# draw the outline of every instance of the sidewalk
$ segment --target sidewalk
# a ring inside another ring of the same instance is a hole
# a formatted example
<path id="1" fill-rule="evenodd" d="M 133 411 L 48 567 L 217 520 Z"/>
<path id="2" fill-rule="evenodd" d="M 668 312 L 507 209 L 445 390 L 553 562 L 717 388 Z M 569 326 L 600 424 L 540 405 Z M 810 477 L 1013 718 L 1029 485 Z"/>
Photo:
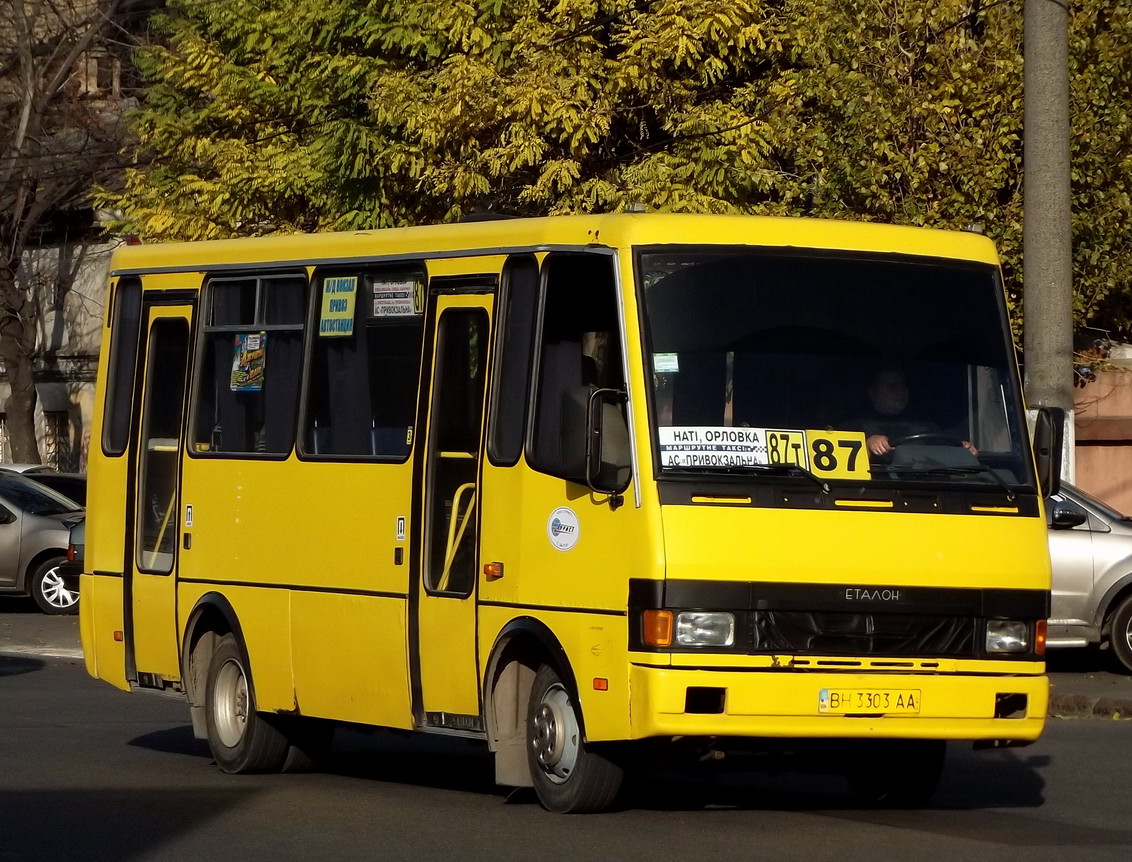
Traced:
<path id="1" fill-rule="evenodd" d="M 1132 676 L 1112 672 L 1113 662 L 1110 653 L 1086 649 L 1057 651 L 1050 654 L 1048 668 L 1051 684 L 1048 715 L 1058 718 L 1132 719 Z M 78 630 L 78 618 L 74 616 L 48 616 L 38 612 L 27 600 L 1 598 L 0 603 L 0 655 L 34 656 L 82 660 L 82 653 Z"/>

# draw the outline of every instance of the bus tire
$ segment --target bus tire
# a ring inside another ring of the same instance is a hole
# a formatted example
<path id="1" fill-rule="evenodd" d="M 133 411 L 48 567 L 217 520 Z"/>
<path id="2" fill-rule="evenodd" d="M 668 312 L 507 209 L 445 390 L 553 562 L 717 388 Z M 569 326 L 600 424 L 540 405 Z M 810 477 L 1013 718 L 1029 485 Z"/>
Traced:
<path id="1" fill-rule="evenodd" d="M 526 726 L 526 742 L 528 763 L 536 795 L 545 809 L 557 813 L 581 813 L 608 809 L 618 797 L 624 778 L 624 770 L 584 741 L 577 701 L 554 668 L 543 664 L 536 674 L 529 701 Z"/>
<path id="2" fill-rule="evenodd" d="M 946 742 L 941 740 L 886 740 L 865 742 L 852 747 L 845 772 L 852 795 L 858 803 L 871 807 L 906 808 L 920 807 L 926 804 L 934 793 L 941 777 L 946 753 Z"/>
<path id="3" fill-rule="evenodd" d="M 206 726 L 209 745 L 214 758 L 224 772 L 235 774 L 280 771 L 286 761 L 289 749 L 288 739 L 266 716 L 255 711 L 249 675 L 244 658 L 234 635 L 228 633 L 218 640 L 208 667 L 206 689 Z"/>
<path id="4" fill-rule="evenodd" d="M 1132 596 L 1127 596 L 1112 614 L 1109 635 L 1109 642 L 1114 656 L 1119 664 L 1119 670 L 1124 673 L 1132 673 Z"/>
<path id="5" fill-rule="evenodd" d="M 77 591 L 68 590 L 59 571 L 61 566 L 67 560 L 63 555 L 44 560 L 32 573 L 28 582 L 28 590 L 33 600 L 42 612 L 52 615 L 70 615 L 77 614 L 79 609 L 79 595 Z"/>

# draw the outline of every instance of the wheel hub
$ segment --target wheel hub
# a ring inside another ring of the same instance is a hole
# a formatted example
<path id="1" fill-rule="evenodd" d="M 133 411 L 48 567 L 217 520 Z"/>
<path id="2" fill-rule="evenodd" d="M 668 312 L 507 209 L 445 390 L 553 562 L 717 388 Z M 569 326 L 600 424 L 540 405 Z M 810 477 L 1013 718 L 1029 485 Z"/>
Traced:
<path id="1" fill-rule="evenodd" d="M 51 606 L 61 609 L 68 609 L 78 601 L 78 593 L 67 589 L 61 576 L 60 576 L 57 568 L 51 570 L 43 577 L 41 589 L 44 597 Z"/>
<path id="2" fill-rule="evenodd" d="M 573 774 L 578 757 L 580 741 L 580 731 L 575 713 L 566 690 L 559 684 L 548 689 L 533 714 L 530 741 L 536 762 L 550 780 L 555 783 L 564 783 Z"/>
<path id="3" fill-rule="evenodd" d="M 247 722 L 249 701 L 246 678 L 239 664 L 229 660 L 221 669 L 217 677 L 214 702 L 214 720 L 218 737 L 223 744 L 230 748 L 235 747 L 243 736 Z"/>

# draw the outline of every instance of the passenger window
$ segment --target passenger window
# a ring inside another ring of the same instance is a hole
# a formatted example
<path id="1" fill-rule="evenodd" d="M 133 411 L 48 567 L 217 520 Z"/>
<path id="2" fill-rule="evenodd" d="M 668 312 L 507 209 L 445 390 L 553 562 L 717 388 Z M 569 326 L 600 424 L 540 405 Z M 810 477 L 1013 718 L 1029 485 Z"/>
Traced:
<path id="1" fill-rule="evenodd" d="M 418 387 L 423 327 L 424 269 L 418 268 L 364 272 L 320 272 L 316 279 L 315 330 L 312 341 L 301 449 L 304 456 L 405 460 L 412 447 Z"/>
<path id="2" fill-rule="evenodd" d="M 305 275 L 276 275 L 259 277 L 213 278 L 207 283 L 207 312 L 205 320 L 192 450 L 196 453 L 225 453 L 285 455 L 293 448 L 297 408 L 307 284 Z"/>
<path id="3" fill-rule="evenodd" d="M 123 278 L 117 285 L 110 322 L 111 328 L 110 367 L 104 412 L 103 449 L 108 456 L 118 456 L 124 453 L 129 442 L 132 399 L 134 392 L 140 330 L 142 289 L 141 282 L 136 278 Z"/>
<path id="4" fill-rule="evenodd" d="M 563 444 L 566 435 L 563 426 L 570 402 L 576 402 L 577 390 L 602 388 L 623 389 L 625 385 L 612 260 L 604 255 L 574 253 L 551 253 L 544 262 L 544 300 L 541 322 L 533 436 L 529 460 L 539 471 L 577 481 L 577 465 L 569 464 Z"/>
<path id="5" fill-rule="evenodd" d="M 488 452 L 493 463 L 508 466 L 516 464 L 522 451 L 526 420 L 531 361 L 538 297 L 538 262 L 532 255 L 511 257 L 504 266 L 497 329 L 496 356 L 491 408 Z"/>

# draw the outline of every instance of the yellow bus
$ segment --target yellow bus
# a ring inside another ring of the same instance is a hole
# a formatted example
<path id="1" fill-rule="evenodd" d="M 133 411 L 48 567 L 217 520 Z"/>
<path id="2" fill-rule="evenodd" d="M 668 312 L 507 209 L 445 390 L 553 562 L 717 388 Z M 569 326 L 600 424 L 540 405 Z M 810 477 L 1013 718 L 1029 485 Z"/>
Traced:
<path id="1" fill-rule="evenodd" d="M 1043 656 L 1050 576 L 1041 496 L 1058 474 L 1057 417 L 1041 412 L 1032 449 L 994 246 L 978 234 L 818 220 L 650 213 L 498 220 L 362 232 L 126 247 L 112 260 L 89 469 L 89 518 L 80 625 L 88 673 L 121 688 L 183 695 L 195 729 L 226 773 L 279 770 L 308 761 L 336 722 L 471 737 L 489 746 L 501 786 L 532 787 L 547 810 L 606 809 L 639 759 L 680 744 L 711 756 L 807 739 L 829 747 L 861 799 L 905 804 L 927 799 L 938 781 L 947 739 L 989 746 L 1032 743 L 1042 731 L 1048 692 Z"/>

